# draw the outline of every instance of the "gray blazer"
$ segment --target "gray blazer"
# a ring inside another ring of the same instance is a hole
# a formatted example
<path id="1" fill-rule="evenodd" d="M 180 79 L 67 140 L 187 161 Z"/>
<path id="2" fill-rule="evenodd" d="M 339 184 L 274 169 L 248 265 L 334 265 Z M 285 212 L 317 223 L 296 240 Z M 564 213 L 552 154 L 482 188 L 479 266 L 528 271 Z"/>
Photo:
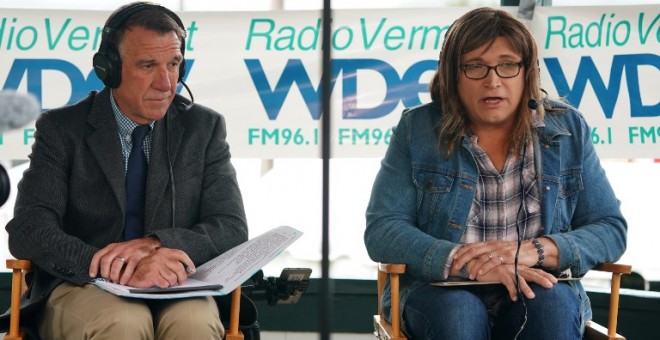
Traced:
<path id="1" fill-rule="evenodd" d="M 64 281 L 79 285 L 89 282 L 88 269 L 94 253 L 108 244 L 121 241 L 126 200 L 124 166 L 117 126 L 111 107 L 109 88 L 92 92 L 86 98 L 71 106 L 51 110 L 41 115 L 36 124 L 35 140 L 30 157 L 30 165 L 19 184 L 14 217 L 6 226 L 9 237 L 9 249 L 14 257 L 31 260 L 37 268 L 26 278 L 29 288 L 22 305 L 26 313 L 37 309 L 55 287 Z M 247 240 L 248 236 L 246 217 L 235 171 L 231 163 L 224 118 L 209 108 L 194 104 L 177 95 L 164 118 L 156 122 L 153 130 L 145 202 L 145 235 L 157 235 L 164 247 L 182 249 L 197 266 Z M 174 191 L 170 177 L 174 178 Z"/>

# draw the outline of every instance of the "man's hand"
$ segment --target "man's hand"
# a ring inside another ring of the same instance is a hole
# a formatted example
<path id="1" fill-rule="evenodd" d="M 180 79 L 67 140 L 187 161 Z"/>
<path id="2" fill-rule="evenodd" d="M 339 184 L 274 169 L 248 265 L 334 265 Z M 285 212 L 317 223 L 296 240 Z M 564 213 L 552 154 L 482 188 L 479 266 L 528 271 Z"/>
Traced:
<path id="1" fill-rule="evenodd" d="M 146 237 L 123 242 L 110 244 L 95 253 L 90 264 L 89 273 L 90 277 L 94 279 L 98 275 L 113 282 L 122 284 L 126 284 L 130 278 L 138 264 L 143 258 L 149 255 L 160 246 L 160 241 L 156 238 L 150 237 Z"/>
<path id="2" fill-rule="evenodd" d="M 518 272 L 520 289 L 526 298 L 533 299 L 535 296 L 532 290 L 529 286 L 529 283 L 533 282 L 538 284 L 545 288 L 551 288 L 559 281 L 554 276 L 542 270 L 519 265 Z M 476 277 L 476 281 L 486 281 L 501 282 L 507 289 L 512 301 L 516 301 L 517 297 L 516 280 L 514 270 L 514 266 L 505 264 L 496 267 L 484 274 Z"/>
<path id="3" fill-rule="evenodd" d="M 190 258 L 182 251 L 177 249 L 163 248 L 159 248 L 151 254 L 145 257 L 138 263 L 137 267 L 128 280 L 126 284 L 133 287 L 143 288 L 154 287 L 166 288 L 183 284 L 186 280 L 195 270 L 194 264 Z M 121 279 L 124 280 L 124 274 Z"/>

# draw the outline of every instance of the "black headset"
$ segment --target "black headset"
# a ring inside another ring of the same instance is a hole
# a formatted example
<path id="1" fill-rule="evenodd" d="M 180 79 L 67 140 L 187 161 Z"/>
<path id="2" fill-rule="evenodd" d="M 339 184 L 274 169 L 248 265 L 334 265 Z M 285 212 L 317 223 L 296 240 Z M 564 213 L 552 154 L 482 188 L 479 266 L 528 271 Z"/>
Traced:
<path id="1" fill-rule="evenodd" d="M 93 57 L 93 67 L 98 78 L 107 86 L 111 88 L 117 88 L 121 82 L 121 76 L 122 62 L 117 47 L 117 33 L 131 16 L 139 12 L 150 9 L 157 9 L 162 11 L 174 20 L 181 29 L 185 32 L 185 28 L 180 18 L 172 11 L 160 5 L 147 2 L 135 2 L 123 8 L 112 14 L 106 22 L 102 32 L 102 38 L 98 52 Z M 185 72 L 185 57 L 179 67 L 179 77 L 177 82 L 182 82 Z M 180 43 L 181 54 L 185 56 L 185 38 L 181 36 L 181 45 Z"/>

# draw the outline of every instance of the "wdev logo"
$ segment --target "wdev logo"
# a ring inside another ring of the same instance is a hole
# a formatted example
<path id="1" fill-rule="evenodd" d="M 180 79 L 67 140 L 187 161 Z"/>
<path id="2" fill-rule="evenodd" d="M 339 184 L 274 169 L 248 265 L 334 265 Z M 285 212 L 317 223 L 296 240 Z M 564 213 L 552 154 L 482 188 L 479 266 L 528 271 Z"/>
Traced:
<path id="1" fill-rule="evenodd" d="M 64 74 L 71 83 L 71 94 L 65 105 L 72 104 L 83 98 L 92 90 L 99 90 L 103 88 L 103 84 L 98 78 L 92 69 L 85 74 L 76 66 L 68 61 L 59 59 L 15 59 L 9 72 L 2 90 L 17 90 L 25 78 L 27 91 L 35 95 L 40 102 L 43 103 L 43 74 L 46 72 L 55 71 Z M 186 59 L 186 73 L 184 80 L 188 75 L 194 64 L 195 59 Z M 177 91 L 181 91 L 182 86 L 180 84 Z"/>
<path id="2" fill-rule="evenodd" d="M 434 72 L 437 64 L 435 60 L 424 60 L 413 64 L 401 76 L 393 66 L 383 60 L 373 59 L 334 59 L 332 63 L 330 88 L 332 92 L 337 81 L 342 81 L 342 115 L 344 119 L 375 119 L 390 114 L 401 101 L 405 108 L 421 104 L 419 97 L 419 93 L 428 93 L 428 84 L 418 81 L 424 72 Z M 549 58 L 543 59 L 560 96 L 567 98 L 572 105 L 578 107 L 581 101 L 589 81 L 607 118 L 611 120 L 616 102 L 619 97 L 622 83 L 622 76 L 625 70 L 630 107 L 630 117 L 660 117 L 660 101 L 654 104 L 646 105 L 642 104 L 642 90 L 640 86 L 640 69 L 644 66 L 651 66 L 660 71 L 660 56 L 652 54 L 613 55 L 609 82 L 606 84 L 591 57 L 582 57 L 572 88 L 569 84 L 558 58 Z M 278 80 L 268 79 L 259 59 L 246 59 L 245 63 L 269 119 L 276 120 L 293 85 L 298 88 L 312 119 L 317 120 L 321 117 L 320 92 L 320 84 L 313 84 L 301 59 L 289 59 Z M 373 108 L 360 108 L 357 101 L 358 95 L 357 91 L 358 71 L 367 71 L 377 72 L 384 80 L 387 88 L 383 102 Z M 652 92 L 657 93 L 657 89 L 646 89 Z"/>

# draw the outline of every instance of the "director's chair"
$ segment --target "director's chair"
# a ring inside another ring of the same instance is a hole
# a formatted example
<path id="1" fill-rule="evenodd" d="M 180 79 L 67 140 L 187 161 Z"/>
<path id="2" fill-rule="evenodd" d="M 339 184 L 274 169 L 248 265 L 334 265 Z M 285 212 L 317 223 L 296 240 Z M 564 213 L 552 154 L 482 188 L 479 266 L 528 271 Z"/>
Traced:
<path id="1" fill-rule="evenodd" d="M 378 263 L 378 279 L 377 277 L 378 301 L 377 314 L 373 316 L 374 330 L 374 334 L 378 339 L 385 340 L 404 340 L 406 339 L 401 330 L 399 291 L 399 276 L 405 273 L 406 268 L 405 264 L 398 264 Z M 604 263 L 593 268 L 593 270 L 608 272 L 612 273 L 609 310 L 608 317 L 608 329 L 592 321 L 588 321 L 586 325 L 585 335 L 585 339 L 594 340 L 625 340 L 625 337 L 616 333 L 618 313 L 619 297 L 619 292 L 621 281 L 621 275 L 632 273 L 632 267 L 628 265 L 609 263 Z M 392 322 L 391 324 L 386 321 L 383 315 L 381 299 L 385 283 L 388 276 L 390 280 L 391 305 L 391 314 Z"/>
<path id="2" fill-rule="evenodd" d="M 9 330 L 3 340 L 24 340 L 25 336 L 24 332 L 20 331 L 20 298 L 22 294 L 27 288 L 24 276 L 32 267 L 31 261 L 27 260 L 13 259 L 7 259 L 6 264 L 7 268 L 12 270 L 12 284 L 10 312 L 10 323 Z M 225 340 L 242 340 L 245 338 L 239 328 L 240 301 L 241 299 L 241 287 L 239 286 L 231 292 L 231 303 L 229 328 L 226 332 Z"/>

